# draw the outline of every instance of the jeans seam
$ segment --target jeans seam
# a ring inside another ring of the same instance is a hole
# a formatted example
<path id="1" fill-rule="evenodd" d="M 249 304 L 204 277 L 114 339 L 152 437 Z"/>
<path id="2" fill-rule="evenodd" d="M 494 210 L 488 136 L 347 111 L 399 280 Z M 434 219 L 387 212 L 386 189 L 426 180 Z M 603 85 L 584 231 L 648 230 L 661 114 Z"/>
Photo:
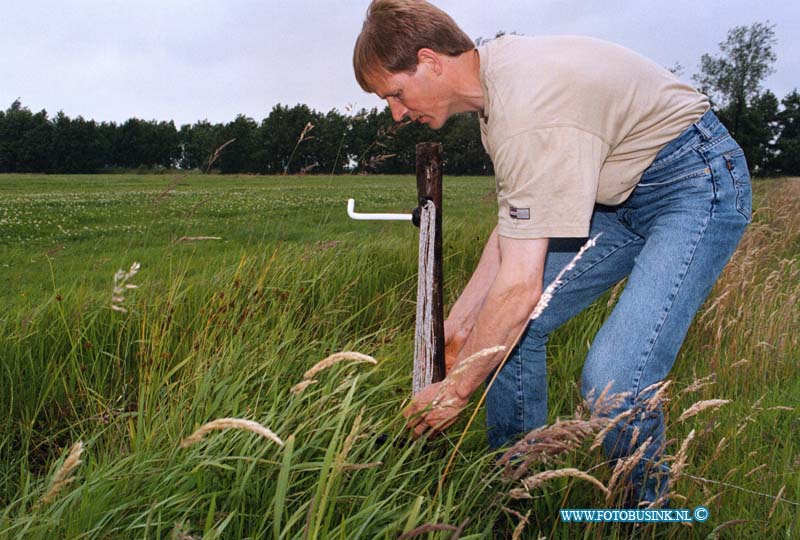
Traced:
<path id="1" fill-rule="evenodd" d="M 518 347 L 516 352 L 515 373 L 516 377 L 517 409 L 516 413 L 518 425 L 524 428 L 524 413 L 525 409 L 524 402 L 524 395 L 522 365 L 522 354 Z"/>
<path id="2" fill-rule="evenodd" d="M 728 170 L 728 178 L 730 179 L 735 195 L 734 205 L 738 213 L 749 223 L 752 221 L 752 209 L 750 210 L 750 215 L 748 216 L 745 211 L 744 201 L 745 197 L 745 185 L 750 181 L 743 182 L 741 177 L 737 177 L 734 173 L 735 171 L 733 163 L 733 159 L 744 156 L 744 151 L 734 151 L 734 152 L 722 154 Z M 751 201 L 750 206 L 752 208 L 752 203 Z M 749 171 L 748 176 L 749 179 Z"/>
<path id="3" fill-rule="evenodd" d="M 713 163 L 714 158 L 709 159 L 706 153 L 700 153 L 703 160 L 711 170 L 710 178 L 713 195 L 710 214 L 713 219 L 717 212 L 717 207 L 719 200 L 721 187 L 720 183 L 722 180 L 720 179 L 718 174 L 715 174 Z"/>
<path id="4" fill-rule="evenodd" d="M 638 367 L 637 372 L 632 383 L 631 393 L 631 397 L 634 401 L 639 394 L 642 375 L 650 360 L 657 341 L 665 325 L 664 324 L 673 306 L 678 294 L 678 292 L 685 282 L 685 278 L 694 259 L 697 248 L 704 235 L 713 216 L 713 210 L 714 202 L 712 202 L 711 208 L 697 233 L 691 246 L 691 251 L 687 260 L 684 265 L 678 281 L 673 288 L 669 304 L 665 307 L 663 315 L 660 319 L 656 329 L 649 345 L 649 349 L 644 352 L 643 360 Z"/>

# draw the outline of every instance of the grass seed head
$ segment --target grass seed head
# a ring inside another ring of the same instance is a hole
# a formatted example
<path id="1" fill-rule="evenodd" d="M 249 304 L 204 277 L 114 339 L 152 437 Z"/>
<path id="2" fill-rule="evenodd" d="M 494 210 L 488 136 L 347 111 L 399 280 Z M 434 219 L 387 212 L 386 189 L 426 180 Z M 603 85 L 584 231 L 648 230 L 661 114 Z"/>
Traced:
<path id="1" fill-rule="evenodd" d="M 378 362 L 372 357 L 361 353 L 350 351 L 343 351 L 330 355 L 313 366 L 305 372 L 304 379 L 311 379 L 318 373 L 328 368 L 341 361 L 366 362 L 374 365 Z"/>
<path id="2" fill-rule="evenodd" d="M 608 484 L 608 490 L 606 493 L 606 502 L 610 503 L 616 488 L 620 486 L 625 478 L 629 475 L 642 459 L 647 449 L 650 445 L 652 441 L 652 437 L 648 437 L 630 456 L 617 460 L 614 470 Z"/>
<path id="3" fill-rule="evenodd" d="M 729 369 L 733 369 L 739 367 L 750 364 L 750 361 L 747 359 L 742 359 L 736 362 L 735 362 L 729 366 Z"/>
<path id="4" fill-rule="evenodd" d="M 283 441 L 269 429 L 254 421 L 236 418 L 221 418 L 209 422 L 203 425 L 191 435 L 181 441 L 180 446 L 182 448 L 188 447 L 200 441 L 207 434 L 212 431 L 228 429 L 232 428 L 250 431 L 274 442 L 280 446 L 284 445 Z"/>
<path id="5" fill-rule="evenodd" d="M 471 364 L 477 361 L 493 356 L 498 353 L 508 350 L 506 346 L 501 345 L 499 346 L 489 347 L 475 353 L 463 360 L 454 368 L 450 375 L 455 376 L 460 374 L 466 370 Z M 445 379 L 449 381 L 453 379 Z"/>
<path id="6" fill-rule="evenodd" d="M 689 445 L 695 436 L 695 430 L 692 430 L 683 442 L 677 454 L 676 454 L 674 463 L 671 469 L 672 476 L 676 479 L 681 475 L 686 465 Z"/>
<path id="7" fill-rule="evenodd" d="M 539 463 L 547 464 L 551 463 L 558 457 L 577 448 L 607 423 L 608 419 L 600 417 L 594 417 L 588 420 L 560 420 L 551 425 L 544 426 L 530 432 L 506 451 L 498 461 L 499 465 L 505 466 L 504 477 L 518 479 L 525 475 L 532 466 Z M 511 466 L 512 462 L 517 464 L 514 470 Z"/>
<path id="8" fill-rule="evenodd" d="M 126 290 L 135 289 L 139 286 L 128 282 L 138 273 L 141 266 L 139 262 L 134 262 L 128 271 L 120 269 L 113 275 L 113 287 L 112 294 L 111 309 L 118 312 L 127 313 L 127 309 L 121 305 L 125 300 L 124 294 Z"/>
<path id="9" fill-rule="evenodd" d="M 530 316 L 530 320 L 535 320 L 542 314 L 549 304 L 555 291 L 561 284 L 563 276 L 575 267 L 576 263 L 581 259 L 585 252 L 595 246 L 598 235 L 588 240 L 581 248 L 567 265 L 561 270 L 552 283 L 549 284 L 541 295 Z"/>
<path id="10" fill-rule="evenodd" d="M 41 498 L 41 502 L 46 504 L 52 501 L 62 488 L 72 482 L 71 474 L 82 462 L 80 458 L 84 450 L 83 442 L 79 441 L 72 446 L 66 459 L 60 468 L 56 473 L 49 489 L 45 495 Z"/>
<path id="11" fill-rule="evenodd" d="M 305 379 L 298 383 L 291 388 L 290 391 L 292 394 L 297 395 L 301 394 L 307 387 L 318 382 L 317 380 L 311 379 Z"/>
<path id="12" fill-rule="evenodd" d="M 610 419 L 606 425 L 598 432 L 590 449 L 594 450 L 602 445 L 609 432 L 613 429 L 621 422 L 630 418 L 637 411 L 634 409 L 626 409 Z"/>
<path id="13" fill-rule="evenodd" d="M 646 407 L 644 411 L 649 412 L 655 410 L 661 406 L 661 404 L 668 401 L 667 392 L 672 383 L 671 379 L 665 381 L 661 381 L 650 386 L 642 391 L 645 395 L 651 391 L 653 391 L 653 395 L 645 400 Z"/>
<path id="14" fill-rule="evenodd" d="M 585 472 L 575 468 L 564 468 L 552 470 L 544 471 L 531 476 L 521 481 L 527 490 L 537 489 L 550 480 L 557 478 L 568 477 L 578 478 L 590 482 L 605 494 L 609 493 L 605 485 L 593 476 Z"/>
<path id="15" fill-rule="evenodd" d="M 713 399 L 709 400 L 704 400 L 696 402 L 682 413 L 677 421 L 681 422 L 697 414 L 706 409 L 717 408 L 730 402 L 730 400 L 718 399 Z"/>
<path id="16" fill-rule="evenodd" d="M 518 540 L 520 539 L 525 527 L 528 523 L 531 510 L 529 510 L 524 517 L 522 517 L 517 525 L 514 530 L 512 536 L 512 540 Z"/>
<path id="17" fill-rule="evenodd" d="M 716 373 L 712 373 L 707 376 L 702 378 L 696 379 L 679 393 L 683 394 L 695 392 L 702 388 L 716 383 L 717 375 Z"/>
<path id="18" fill-rule="evenodd" d="M 784 500 L 782 497 L 786 488 L 786 483 L 781 488 L 776 496 L 768 514 L 768 520 L 771 519 L 780 501 Z"/>

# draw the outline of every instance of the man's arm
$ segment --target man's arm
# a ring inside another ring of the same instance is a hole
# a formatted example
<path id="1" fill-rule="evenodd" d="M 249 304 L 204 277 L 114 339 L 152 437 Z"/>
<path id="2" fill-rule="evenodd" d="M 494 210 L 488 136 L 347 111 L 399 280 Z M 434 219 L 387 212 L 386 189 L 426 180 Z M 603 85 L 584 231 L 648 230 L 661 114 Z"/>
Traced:
<path id="1" fill-rule="evenodd" d="M 451 309 L 445 324 L 445 338 L 447 371 L 451 369 L 474 326 L 491 285 L 497 275 L 500 265 L 500 251 L 498 239 L 497 227 L 495 227 L 484 247 L 480 260 L 467 285 Z"/>
<path id="2" fill-rule="evenodd" d="M 413 428 L 415 437 L 432 430 L 441 431 L 454 422 L 458 414 L 467 403 L 472 392 L 479 387 L 505 356 L 505 351 L 466 365 L 461 365 L 464 360 L 476 352 L 499 345 L 511 348 L 529 320 L 530 315 L 541 294 L 544 266 L 548 243 L 548 239 L 513 239 L 498 236 L 500 263 L 496 276 L 489 287 L 478 313 L 475 324 L 459 355 L 455 367 L 444 381 L 430 385 L 417 395 L 404 413 L 410 418 L 408 425 Z"/>
<path id="3" fill-rule="evenodd" d="M 467 285 L 451 309 L 447 319 L 459 327 L 469 333 L 474 326 L 489 289 L 495 278 L 500 267 L 500 250 L 498 238 L 497 227 L 495 227 L 484 247 L 480 260 Z"/>

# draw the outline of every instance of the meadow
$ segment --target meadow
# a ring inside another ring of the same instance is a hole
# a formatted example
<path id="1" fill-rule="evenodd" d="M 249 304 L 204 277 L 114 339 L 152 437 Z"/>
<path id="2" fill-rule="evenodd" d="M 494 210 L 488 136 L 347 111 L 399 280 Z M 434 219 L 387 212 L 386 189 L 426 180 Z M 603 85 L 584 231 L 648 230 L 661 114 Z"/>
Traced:
<path id="1" fill-rule="evenodd" d="M 620 290 L 618 286 L 551 337 L 549 350 L 550 432 L 565 450 L 532 465 L 528 478 L 553 470 L 576 469 L 595 478 L 600 486 L 575 475 L 543 475 L 523 485 L 486 448 L 482 418 L 467 427 L 468 409 L 443 437 L 410 442 L 401 412 L 410 395 L 416 291 L 417 229 L 407 223 L 354 222 L 345 215 L 346 198 L 354 197 L 357 211 L 410 212 L 416 198 L 413 176 L 263 176 L 145 175 L 81 176 L 1 175 L 0 190 L 0 538 L 154 539 L 503 538 L 627 538 L 634 530 L 627 524 L 571 524 L 560 521 L 558 509 L 614 507 L 614 471 L 592 444 L 597 432 L 559 437 L 566 425 L 587 421 L 577 386 L 584 354 Z M 674 508 L 708 507 L 710 517 L 704 522 L 647 525 L 636 530 L 640 538 L 794 538 L 800 530 L 800 178 L 755 181 L 754 222 L 691 328 L 664 392 L 669 441 L 665 458 L 679 472 L 672 487 Z M 445 177 L 444 211 L 445 300 L 449 307 L 466 283 L 497 217 L 491 177 Z M 268 428 L 281 442 L 245 429 L 215 430 L 191 445 L 186 439 L 203 424 L 219 418 L 247 419 Z M 373 356 L 377 363 L 343 361 L 313 375 L 316 382 L 298 391 L 305 372 L 325 357 L 344 350 Z"/>

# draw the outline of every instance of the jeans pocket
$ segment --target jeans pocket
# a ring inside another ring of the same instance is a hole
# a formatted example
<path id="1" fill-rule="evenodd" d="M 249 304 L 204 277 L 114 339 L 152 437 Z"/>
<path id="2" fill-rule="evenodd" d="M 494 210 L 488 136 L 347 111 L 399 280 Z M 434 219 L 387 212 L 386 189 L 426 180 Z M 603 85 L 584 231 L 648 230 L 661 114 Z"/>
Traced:
<path id="1" fill-rule="evenodd" d="M 736 209 L 749 223 L 752 218 L 752 200 L 751 181 L 748 167 L 745 156 L 743 151 L 740 150 L 729 154 L 722 154 L 736 193 Z"/>
<path id="2" fill-rule="evenodd" d="M 711 170 L 707 165 L 699 164 L 694 164 L 689 167 L 680 167 L 680 165 L 676 165 L 673 170 L 659 171 L 659 174 L 653 175 L 645 173 L 636 185 L 637 188 L 652 188 L 664 186 L 668 186 L 675 183 L 701 176 L 707 176 L 711 174 Z"/>

